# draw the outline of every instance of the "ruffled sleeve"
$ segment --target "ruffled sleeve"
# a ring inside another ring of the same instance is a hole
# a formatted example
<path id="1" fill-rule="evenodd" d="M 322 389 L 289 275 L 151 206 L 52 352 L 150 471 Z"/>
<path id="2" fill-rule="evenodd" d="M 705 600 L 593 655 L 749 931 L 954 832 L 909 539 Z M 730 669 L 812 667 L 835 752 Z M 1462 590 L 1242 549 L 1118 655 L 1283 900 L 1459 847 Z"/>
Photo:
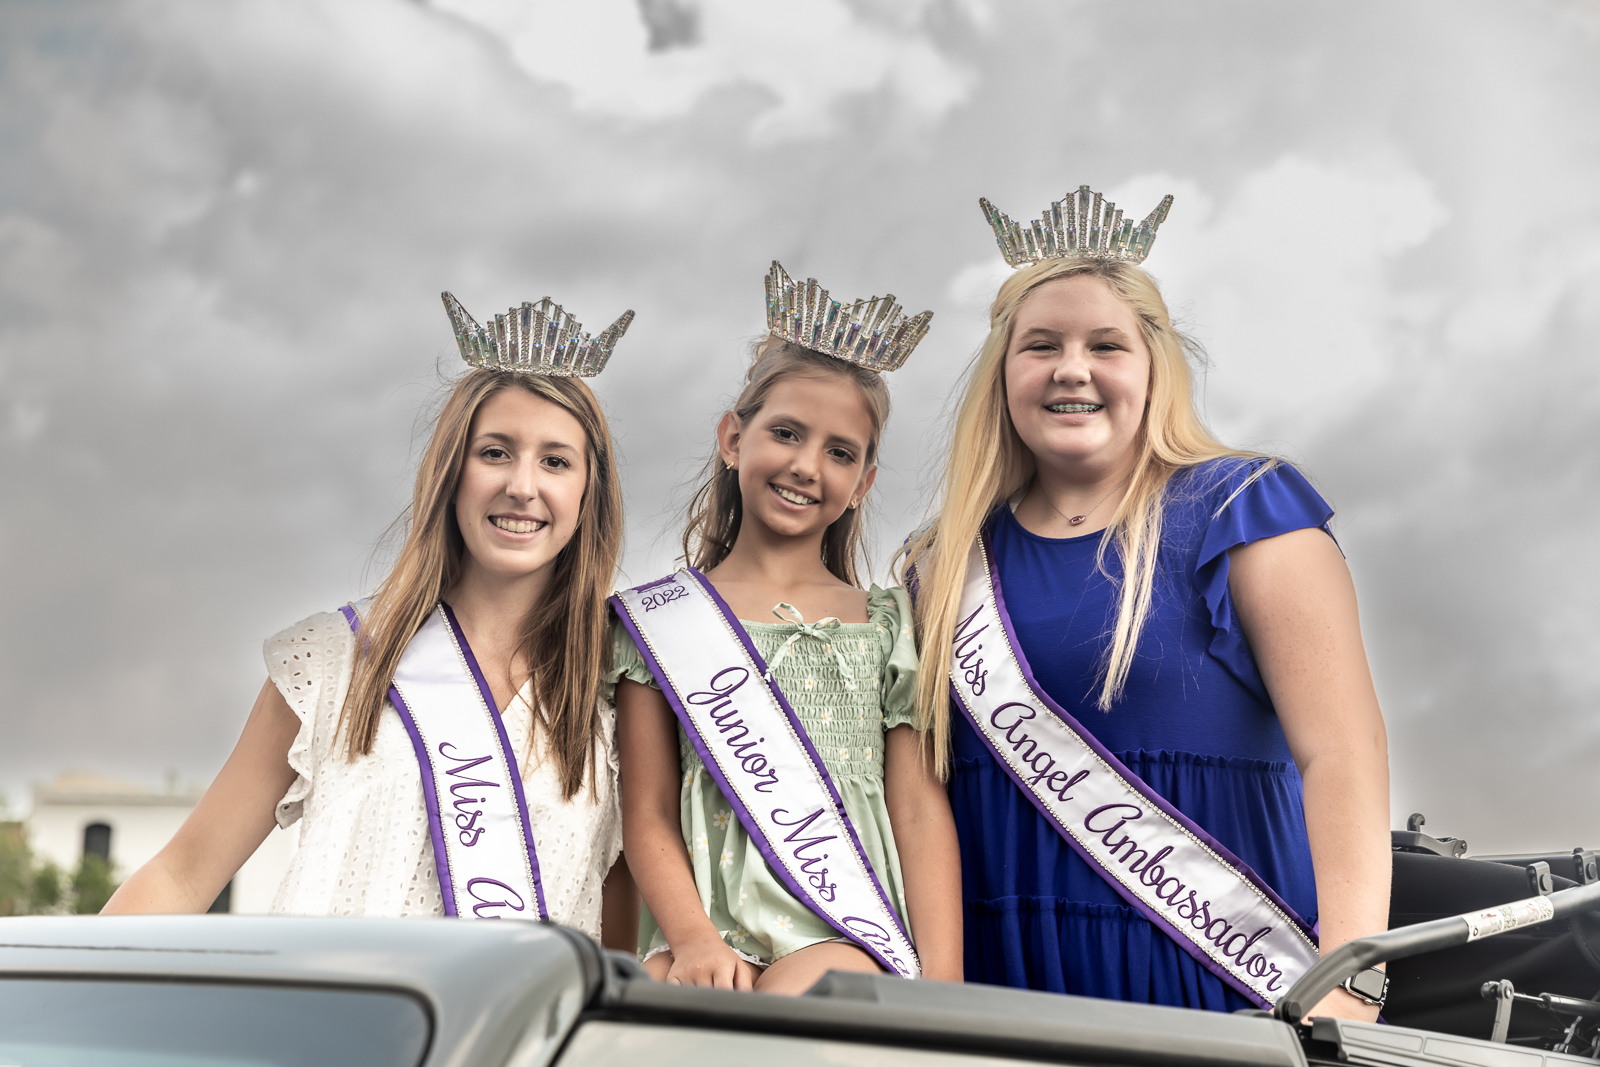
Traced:
<path id="1" fill-rule="evenodd" d="M 912 631 L 912 615 L 907 592 L 899 586 L 885 591 L 874 584 L 868 592 L 868 618 L 879 627 L 879 640 L 885 659 L 881 679 L 881 704 L 883 711 L 883 727 L 886 731 L 894 727 L 915 722 L 915 695 L 917 664 L 917 652 Z"/>
<path id="2" fill-rule="evenodd" d="M 1265 704 L 1271 702 L 1239 623 L 1229 589 L 1229 549 L 1301 529 L 1320 528 L 1332 535 L 1328 525 L 1334 511 L 1296 468 L 1280 461 L 1252 479 L 1268 460 L 1241 461 L 1222 469 L 1207 495 L 1210 511 L 1194 574 L 1194 584 L 1207 606 L 1214 631 L 1208 652 Z"/>
<path id="3" fill-rule="evenodd" d="M 604 682 L 608 697 L 614 694 L 616 684 L 624 679 L 660 688 L 640 654 L 625 624 L 614 613 L 612 623 L 612 651 L 611 666 L 605 677 Z"/>
<path id="4" fill-rule="evenodd" d="M 301 818 L 305 801 L 315 786 L 317 766 L 335 742 L 339 716 L 351 681 L 355 654 L 355 638 L 342 612 L 317 613 L 269 638 L 262 647 L 267 674 L 301 724 L 286 756 L 297 777 L 274 810 L 278 825 L 287 828 Z"/>

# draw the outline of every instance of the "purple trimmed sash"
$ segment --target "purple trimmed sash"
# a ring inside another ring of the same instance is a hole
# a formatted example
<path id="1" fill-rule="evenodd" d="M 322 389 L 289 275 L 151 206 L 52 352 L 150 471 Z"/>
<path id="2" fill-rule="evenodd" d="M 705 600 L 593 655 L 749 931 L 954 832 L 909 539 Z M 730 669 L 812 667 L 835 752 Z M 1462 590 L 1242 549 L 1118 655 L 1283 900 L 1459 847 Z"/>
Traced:
<path id="1" fill-rule="evenodd" d="M 710 774 L 774 873 L 798 899 L 891 972 L 913 979 L 921 974 L 916 952 L 861 846 L 836 787 L 798 717 L 778 687 L 765 679 L 767 667 L 730 609 L 700 571 L 690 567 L 657 581 L 616 593 L 610 600 Z"/>
<path id="2" fill-rule="evenodd" d="M 491 691 L 450 607 L 442 601 L 408 644 L 395 671 L 389 697 L 409 735 L 418 761 L 444 910 L 447 916 L 478 919 L 524 918 L 549 921 L 520 771 Z M 359 634 L 359 617 L 354 605 L 341 608 L 353 631 Z M 448 830 L 441 812 L 441 796 L 450 807 Z"/>
<path id="3" fill-rule="evenodd" d="M 984 535 L 971 550 L 954 634 L 951 685 L 955 701 L 1007 774 L 1062 837 L 1122 898 L 1202 965 L 1252 1001 L 1268 1009 L 1320 958 L 1311 931 L 1286 903 L 1247 866 L 1109 753 L 1037 684 L 1015 638 Z"/>

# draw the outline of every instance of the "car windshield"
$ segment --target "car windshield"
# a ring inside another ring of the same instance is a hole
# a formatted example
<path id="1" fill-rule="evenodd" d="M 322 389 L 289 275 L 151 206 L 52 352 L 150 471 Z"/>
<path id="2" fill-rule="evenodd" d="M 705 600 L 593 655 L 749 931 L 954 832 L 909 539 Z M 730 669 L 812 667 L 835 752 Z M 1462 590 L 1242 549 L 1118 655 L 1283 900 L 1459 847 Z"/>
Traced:
<path id="1" fill-rule="evenodd" d="M 430 1033 L 429 1015 L 418 1001 L 401 993 L 300 986 L 220 985 L 168 982 L 0 978 L 0 1065 L 7 1067 L 304 1067 L 415 1067 L 425 1053 Z"/>

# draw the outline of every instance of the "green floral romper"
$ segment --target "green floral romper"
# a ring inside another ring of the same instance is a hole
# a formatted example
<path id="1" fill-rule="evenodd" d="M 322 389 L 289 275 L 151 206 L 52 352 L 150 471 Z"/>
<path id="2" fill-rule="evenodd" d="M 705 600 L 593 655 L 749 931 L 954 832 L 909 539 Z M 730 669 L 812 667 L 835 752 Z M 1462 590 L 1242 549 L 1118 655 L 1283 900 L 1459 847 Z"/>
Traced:
<path id="1" fill-rule="evenodd" d="M 888 729 L 912 722 L 917 657 L 910 625 L 910 608 L 904 590 L 872 587 L 868 595 L 868 623 L 741 622 L 765 662 L 777 665 L 772 675 L 795 711 L 835 783 L 867 857 L 902 922 L 906 922 L 903 882 L 884 792 L 884 739 Z M 748 961 L 763 965 L 813 944 L 838 939 L 840 934 L 788 890 L 770 868 L 680 728 L 681 820 L 701 903 L 725 942 Z M 624 678 L 659 688 L 623 625 L 614 623 L 612 681 Z M 639 951 L 642 958 L 667 950 L 666 940 L 646 906 L 641 917 Z"/>

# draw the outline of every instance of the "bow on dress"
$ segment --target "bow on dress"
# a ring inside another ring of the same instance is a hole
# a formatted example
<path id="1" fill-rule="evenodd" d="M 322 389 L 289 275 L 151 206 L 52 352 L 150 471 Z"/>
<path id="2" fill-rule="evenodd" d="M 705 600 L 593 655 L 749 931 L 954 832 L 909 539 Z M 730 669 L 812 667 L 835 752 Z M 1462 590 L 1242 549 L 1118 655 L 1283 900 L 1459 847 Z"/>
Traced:
<path id="1" fill-rule="evenodd" d="M 778 666 L 802 637 L 810 637 L 823 642 L 826 650 L 834 656 L 847 689 L 855 691 L 854 674 L 844 656 L 824 631 L 838 628 L 843 625 L 838 617 L 827 617 L 808 624 L 796 607 L 786 602 L 780 602 L 771 613 L 784 624 L 796 626 L 796 631 L 790 635 L 773 658 L 764 677 L 770 684 Z"/>

